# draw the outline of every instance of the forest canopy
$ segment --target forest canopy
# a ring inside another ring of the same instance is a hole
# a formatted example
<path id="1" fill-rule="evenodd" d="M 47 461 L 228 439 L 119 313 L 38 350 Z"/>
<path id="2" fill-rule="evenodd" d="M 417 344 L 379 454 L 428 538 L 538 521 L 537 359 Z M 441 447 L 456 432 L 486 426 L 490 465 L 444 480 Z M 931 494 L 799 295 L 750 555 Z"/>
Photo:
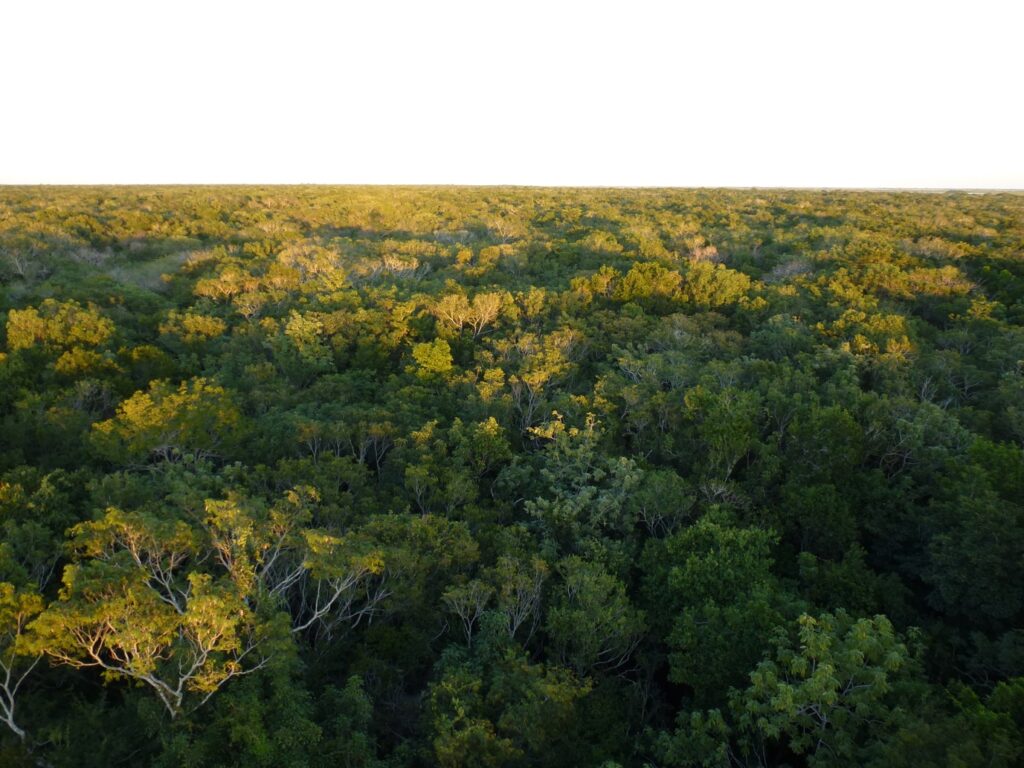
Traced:
<path id="1" fill-rule="evenodd" d="M 0 764 L 14 766 L 256 766 L 400 768 L 416 766 L 1019 766 L 1024 756 L 1024 195 L 1010 194 L 749 190 L 283 187 L 0 187 Z"/>

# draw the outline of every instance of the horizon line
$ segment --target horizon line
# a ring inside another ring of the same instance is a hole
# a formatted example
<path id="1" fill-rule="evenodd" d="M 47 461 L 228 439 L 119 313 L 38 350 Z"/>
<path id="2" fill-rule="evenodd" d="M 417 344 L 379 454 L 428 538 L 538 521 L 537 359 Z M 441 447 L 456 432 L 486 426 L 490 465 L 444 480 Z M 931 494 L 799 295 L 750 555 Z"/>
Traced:
<path id="1" fill-rule="evenodd" d="M 662 190 L 685 191 L 713 190 L 750 191 L 816 191 L 944 193 L 953 192 L 1002 194 L 1009 193 L 1024 193 L 1024 187 L 914 186 L 787 185 L 631 185 L 605 184 L 549 184 L 428 182 L 392 183 L 366 182 L 76 182 L 67 183 L 31 182 L 0 182 L 0 189 L 19 188 L 111 188 L 217 187 L 226 188 L 262 187 L 389 188 L 457 188 L 559 190 L 588 189 L 599 190 Z"/>

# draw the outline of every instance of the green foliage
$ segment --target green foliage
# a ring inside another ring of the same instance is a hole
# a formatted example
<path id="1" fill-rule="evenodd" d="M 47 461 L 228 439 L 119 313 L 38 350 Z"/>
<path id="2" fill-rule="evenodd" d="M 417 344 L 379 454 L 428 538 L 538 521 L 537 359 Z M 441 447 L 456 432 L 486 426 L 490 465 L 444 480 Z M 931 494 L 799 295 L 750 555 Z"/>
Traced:
<path id="1" fill-rule="evenodd" d="M 12 350 L 30 349 L 37 347 L 51 352 L 71 349 L 77 346 L 99 347 L 109 340 L 115 331 L 114 324 L 107 318 L 101 315 L 97 307 L 91 304 L 84 308 L 76 301 L 61 302 L 53 299 L 45 299 L 38 308 L 11 311 L 7 319 L 6 332 L 8 348 Z"/>
<path id="2" fill-rule="evenodd" d="M 242 417 L 228 391 L 202 378 L 180 383 L 177 388 L 164 381 L 153 382 L 147 392 L 137 392 L 120 404 L 115 418 L 97 423 L 93 426 L 94 446 L 103 457 L 122 465 L 143 463 L 152 458 L 164 461 L 185 460 L 190 462 L 215 455 L 218 451 L 234 442 Z"/>
<path id="3" fill-rule="evenodd" d="M 1020 733 L 1024 719 L 1024 681 L 1016 678 L 998 684 L 984 699 L 964 685 L 957 683 L 946 694 L 943 700 L 926 702 L 919 719 L 912 719 L 891 738 L 869 750 L 872 755 L 868 765 L 904 768 L 945 765 L 961 768 L 978 765 L 1006 768 L 1019 764 L 1024 757 L 1024 739 Z"/>
<path id="4" fill-rule="evenodd" d="M 729 268 L 722 264 L 714 264 L 704 261 L 700 261 L 691 265 L 685 275 L 681 291 L 684 300 L 701 308 L 716 308 L 734 304 L 746 296 L 751 287 L 751 281 L 748 275 Z"/>
<path id="5" fill-rule="evenodd" d="M 721 703 L 729 687 L 740 683 L 776 627 L 784 620 L 783 611 L 789 610 L 790 600 L 773 576 L 770 549 L 774 539 L 770 533 L 756 528 L 738 528 L 728 524 L 720 515 L 711 514 L 659 543 L 651 542 L 644 556 L 650 614 L 658 611 L 665 626 L 672 681 L 689 686 L 698 704 Z"/>
<path id="6" fill-rule="evenodd" d="M 625 585 L 604 570 L 600 565 L 586 562 L 577 556 L 572 556 L 560 562 L 557 567 L 562 584 L 548 613 L 548 634 L 559 651 L 560 658 L 581 673 L 597 669 L 615 669 L 626 665 L 644 629 L 643 613 L 632 607 L 626 594 Z"/>
<path id="7" fill-rule="evenodd" d="M 432 342 L 416 344 L 413 348 L 412 353 L 421 375 L 428 377 L 435 375 L 443 375 L 449 373 L 453 367 L 453 361 L 450 347 L 447 341 L 443 339 L 437 339 Z"/>
<path id="8" fill-rule="evenodd" d="M 26 738 L 25 730 L 17 723 L 16 714 L 18 691 L 35 665 L 37 657 L 26 635 L 28 624 L 43 610 L 44 604 L 42 597 L 33 589 L 18 588 L 10 583 L 0 581 L 0 677 L 0 719 L 21 741 Z"/>
<path id="9" fill-rule="evenodd" d="M 640 480 L 641 473 L 633 460 L 623 457 L 614 458 L 604 455 L 599 448 L 600 434 L 594 416 L 588 416 L 584 428 L 567 427 L 560 417 L 532 432 L 547 441 L 539 474 L 539 497 L 528 501 L 525 506 L 527 513 L 534 518 L 541 535 L 557 543 L 563 551 L 573 551 L 605 534 L 624 533 L 633 526 L 627 507 L 627 499 Z"/>
<path id="10" fill-rule="evenodd" d="M 936 587 L 931 600 L 951 613 L 966 615 L 979 622 L 987 620 L 1006 621 L 1020 614 L 1024 604 L 1024 587 L 1015 576 L 1021 567 L 1024 550 L 1024 507 L 999 499 L 994 493 L 967 498 L 958 498 L 954 512 L 956 518 L 950 528 L 934 536 L 930 544 L 931 564 L 926 576 Z"/>
<path id="11" fill-rule="evenodd" d="M 856 760 L 860 749 L 882 735 L 898 714 L 888 700 L 895 684 L 913 662 L 906 647 L 885 617 L 853 619 L 842 610 L 815 618 L 804 613 L 798 620 L 795 638 L 784 632 L 773 640 L 774 652 L 750 673 L 751 686 L 741 694 L 737 692 L 734 707 L 740 711 L 739 726 L 765 740 L 781 740 L 797 755 L 809 753 L 811 765 L 841 765 Z"/>
<path id="12" fill-rule="evenodd" d="M 110 510 L 100 521 L 75 526 L 73 543 L 79 561 L 65 568 L 61 593 L 31 625 L 27 649 L 77 669 L 98 669 L 106 680 L 130 679 L 150 686 L 173 718 L 193 699 L 203 703 L 231 678 L 251 672 L 263 663 L 258 649 L 262 634 L 238 584 L 186 566 L 197 554 L 196 540 L 188 526 Z"/>
<path id="13" fill-rule="evenodd" d="M 490 661 L 483 672 L 470 663 L 444 664 L 440 679 L 430 689 L 430 705 L 433 754 L 437 764 L 444 766 L 493 766 L 558 765 L 571 758 L 567 750 L 579 700 L 589 692 L 590 686 L 568 670 L 533 664 L 513 651 Z"/>
<path id="14" fill-rule="evenodd" d="M 244 187 L 50 188 L 0 188 L 0 764 L 68 766 L 599 766 L 1018 765 L 1024 757 L 1021 680 L 1024 675 L 1024 404 L 1024 199 L 1019 195 L 760 190 Z"/>

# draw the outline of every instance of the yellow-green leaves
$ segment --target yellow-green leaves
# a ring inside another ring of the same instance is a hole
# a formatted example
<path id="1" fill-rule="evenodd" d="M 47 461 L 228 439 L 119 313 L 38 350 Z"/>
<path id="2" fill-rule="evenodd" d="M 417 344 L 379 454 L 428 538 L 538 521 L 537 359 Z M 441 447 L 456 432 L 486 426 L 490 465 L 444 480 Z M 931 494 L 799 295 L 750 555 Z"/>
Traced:
<path id="1" fill-rule="evenodd" d="M 510 300 L 509 295 L 498 292 L 477 293 L 470 301 L 463 293 L 451 293 L 444 296 L 435 303 L 431 311 L 443 325 L 457 334 L 466 329 L 476 338 L 482 335 L 486 329 L 497 320 L 504 304 Z"/>
<path id="2" fill-rule="evenodd" d="M 384 569 L 384 558 L 380 550 L 366 547 L 364 542 L 356 538 L 350 538 L 333 535 L 323 531 L 306 529 L 301 533 L 306 549 L 304 564 L 314 578 L 357 580 L 366 575 L 380 575 Z"/>
<path id="3" fill-rule="evenodd" d="M 20 589 L 9 583 L 0 583 L 0 720 L 20 739 L 25 739 L 25 731 L 17 723 L 15 717 L 18 690 L 35 665 L 38 656 L 26 641 L 26 629 L 30 621 L 42 611 L 44 603 L 41 596 L 32 589 Z"/>
<path id="4" fill-rule="evenodd" d="M 203 378 L 194 378 L 175 387 L 164 381 L 153 381 L 148 390 L 137 392 L 119 405 L 116 417 L 93 425 L 93 444 L 104 457 L 121 464 L 140 464 L 152 459 L 167 461 L 195 460 L 216 455 L 220 449 L 232 442 L 242 417 L 232 395 L 225 389 Z"/>
<path id="5" fill-rule="evenodd" d="M 126 553 L 138 565 L 157 565 L 172 572 L 197 552 L 199 544 L 195 532 L 182 520 L 170 520 L 156 516 L 110 508 L 101 519 L 78 524 L 69 530 L 69 548 L 80 557 L 107 560 L 116 556 L 120 552 Z"/>
<path id="6" fill-rule="evenodd" d="M 681 289 L 681 297 L 687 302 L 702 308 L 717 308 L 737 303 L 747 295 L 752 286 L 752 281 L 746 274 L 729 268 L 722 264 L 716 264 L 706 261 L 700 261 L 691 264 L 684 277 Z"/>
<path id="7" fill-rule="evenodd" d="M 418 343 L 413 346 L 412 355 L 418 366 L 417 374 L 424 378 L 447 375 L 453 368 L 453 360 L 449 343 L 443 339 L 436 339 L 431 342 Z"/>
<path id="8" fill-rule="evenodd" d="M 904 644 L 885 615 L 856 619 L 839 609 L 835 614 L 825 613 L 816 617 L 804 614 L 797 619 L 795 637 L 782 630 L 774 641 L 774 651 L 751 672 L 749 689 L 732 694 L 742 727 L 769 739 L 782 739 L 795 754 L 809 753 L 812 764 L 845 764 L 855 759 L 858 746 L 875 741 L 889 722 L 891 705 L 886 700 L 894 682 L 914 663 Z"/>
<path id="9" fill-rule="evenodd" d="M 294 614 L 293 631 L 300 632 L 315 627 L 318 633 L 329 636 L 336 626 L 347 623 L 357 623 L 365 617 L 371 617 L 388 592 L 384 585 L 385 559 L 381 550 L 373 546 L 361 536 L 344 537 L 317 530 L 307 530 L 302 532 L 304 558 L 302 564 L 306 585 Z"/>
<path id="10" fill-rule="evenodd" d="M 111 509 L 100 519 L 73 527 L 70 547 L 76 562 L 65 568 L 60 596 L 32 623 L 30 648 L 71 667 L 100 669 L 107 680 L 126 678 L 150 685 L 173 718 L 187 705 L 190 698 L 197 705 L 230 679 L 258 668 L 263 663 L 258 651 L 259 631 L 244 586 L 219 569 L 209 569 L 210 553 L 202 533 L 182 520 L 169 520 L 141 513 Z"/>
<path id="11" fill-rule="evenodd" d="M 167 318 L 159 327 L 161 335 L 177 337 L 187 344 L 192 345 L 199 345 L 224 335 L 227 329 L 227 323 L 220 318 L 190 310 L 182 311 L 173 310 L 167 314 Z"/>
<path id="12" fill-rule="evenodd" d="M 10 311 L 7 322 L 7 343 L 10 350 L 26 349 L 38 346 L 49 351 L 65 350 L 75 347 L 99 347 L 111 338 L 115 329 L 113 322 L 102 315 L 93 303 L 84 308 L 77 302 L 46 299 L 38 307 Z"/>
<path id="13" fill-rule="evenodd" d="M 388 593 L 382 586 L 386 560 L 381 549 L 360 532 L 341 533 L 309 526 L 320 497 L 312 487 L 300 486 L 288 491 L 281 500 L 269 507 L 237 497 L 206 501 L 204 524 L 213 558 L 227 573 L 239 592 L 246 595 L 248 604 L 272 609 L 283 608 L 290 612 L 294 633 L 309 630 L 327 634 L 340 624 L 357 622 L 374 611 Z"/>

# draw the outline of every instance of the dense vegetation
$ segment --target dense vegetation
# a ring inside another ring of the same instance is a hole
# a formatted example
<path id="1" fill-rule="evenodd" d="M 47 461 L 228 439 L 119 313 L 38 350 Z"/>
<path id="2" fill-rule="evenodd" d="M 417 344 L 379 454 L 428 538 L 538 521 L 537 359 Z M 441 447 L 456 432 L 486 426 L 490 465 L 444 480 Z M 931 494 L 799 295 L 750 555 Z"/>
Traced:
<path id="1" fill-rule="evenodd" d="M 1024 752 L 1024 196 L 845 192 L 608 190 L 276 188 L 0 188 L 0 764 L 70 766 L 835 766 L 1020 766 Z"/>

